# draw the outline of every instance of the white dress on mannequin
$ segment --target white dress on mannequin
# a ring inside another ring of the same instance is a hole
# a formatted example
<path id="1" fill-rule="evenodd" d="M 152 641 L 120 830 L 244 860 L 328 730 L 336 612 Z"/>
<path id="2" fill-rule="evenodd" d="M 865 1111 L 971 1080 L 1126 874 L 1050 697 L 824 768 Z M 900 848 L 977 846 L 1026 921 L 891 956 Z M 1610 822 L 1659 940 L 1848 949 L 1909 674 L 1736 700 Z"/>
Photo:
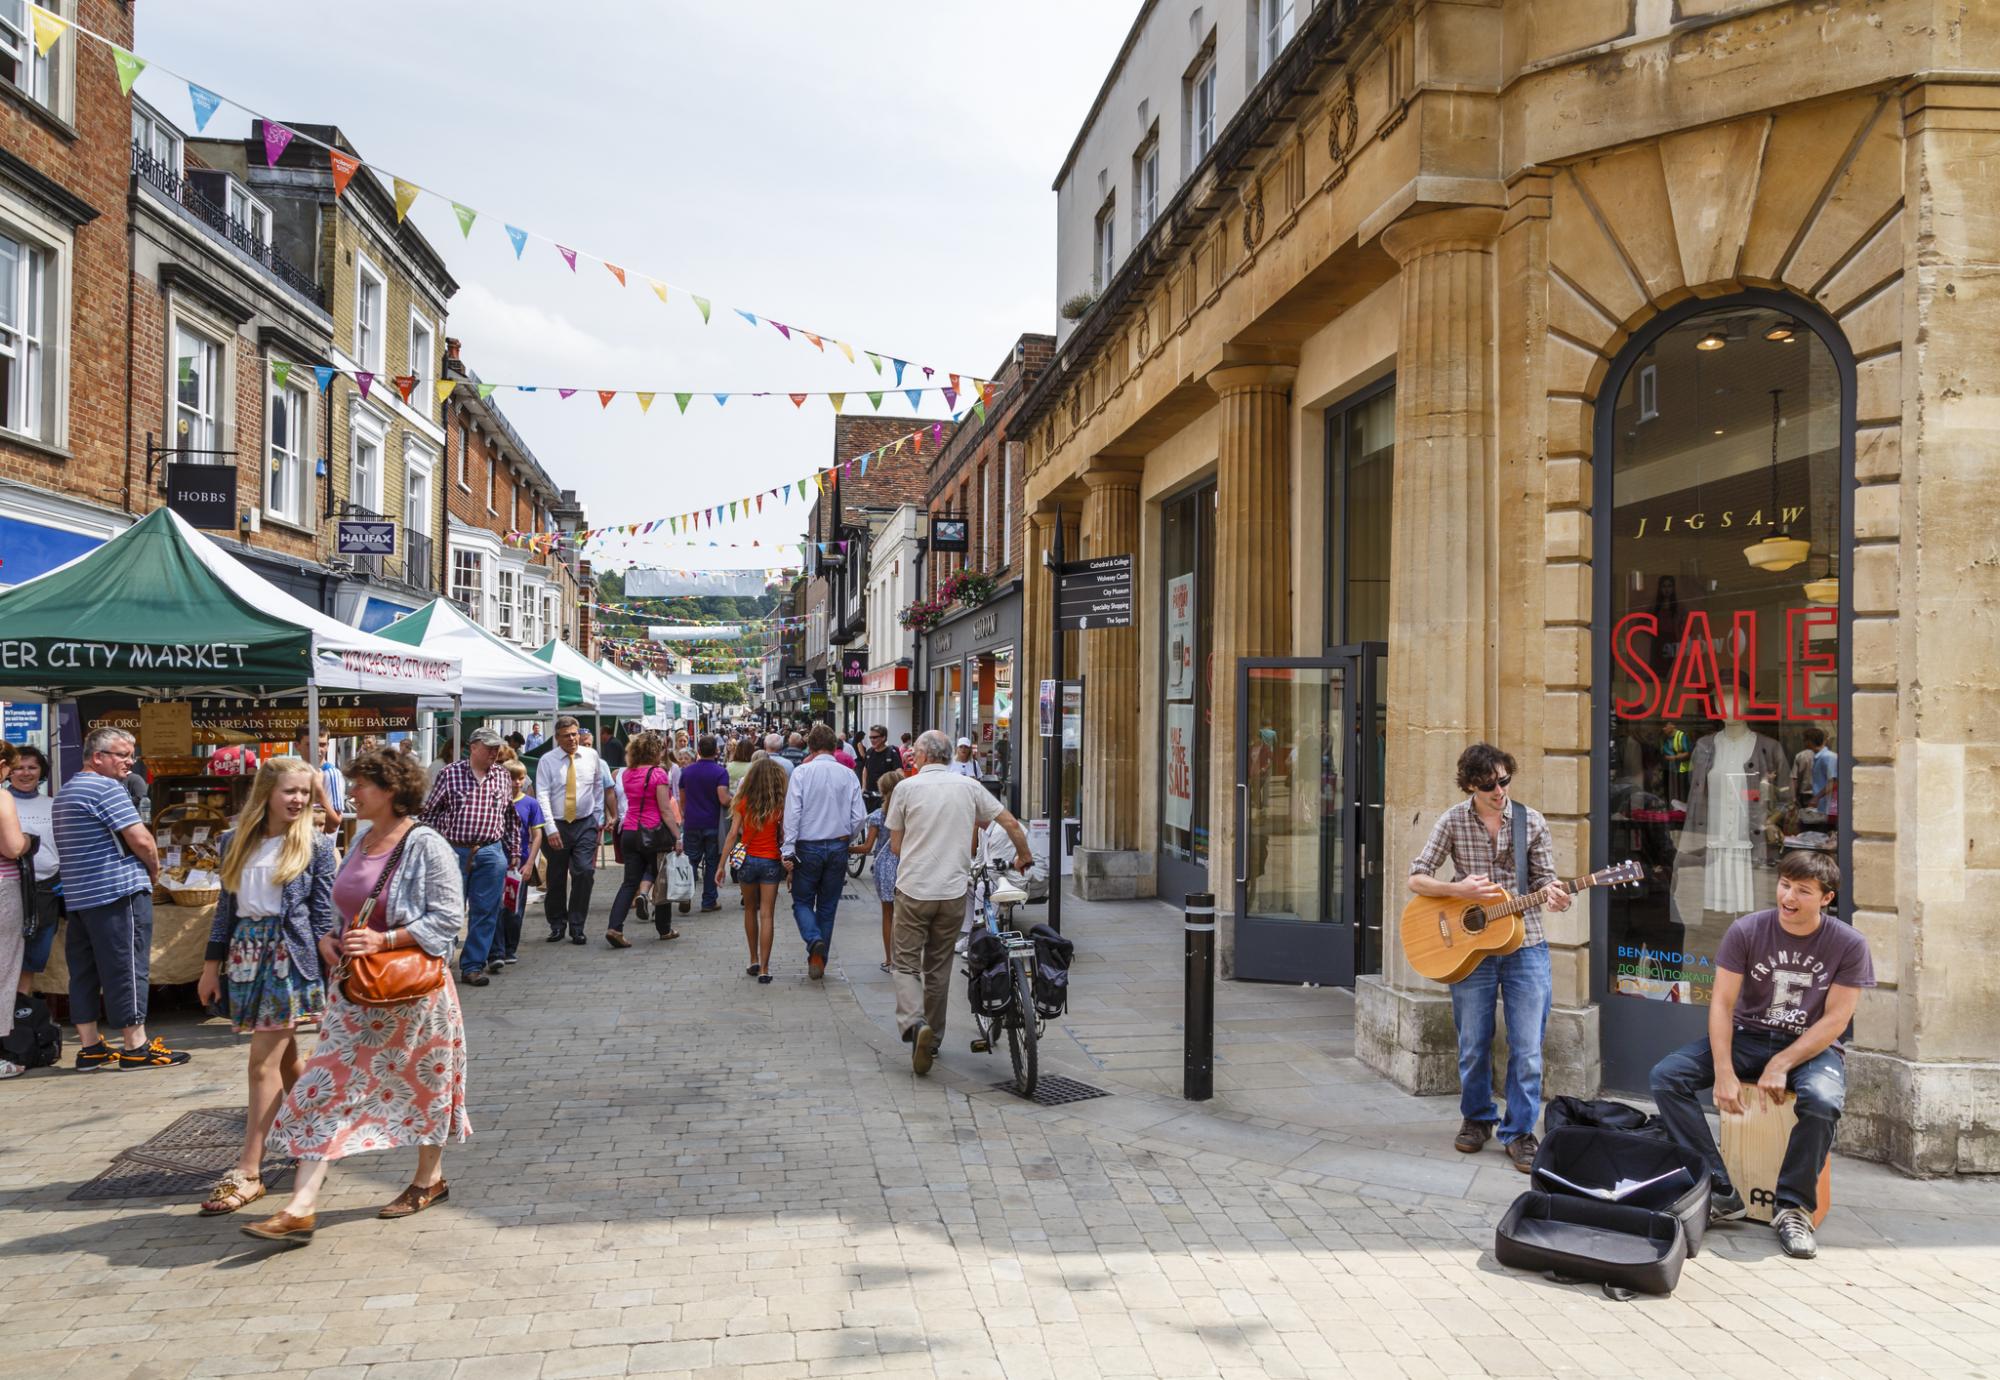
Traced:
<path id="1" fill-rule="evenodd" d="M 1757 907 L 1757 893 L 1752 871 L 1753 842 L 1747 794 L 1758 786 L 1757 775 L 1746 768 L 1756 735 L 1744 724 L 1731 722 L 1719 732 L 1714 761 L 1707 778 L 1708 810 L 1703 897 L 1704 910 L 1738 916 Z"/>

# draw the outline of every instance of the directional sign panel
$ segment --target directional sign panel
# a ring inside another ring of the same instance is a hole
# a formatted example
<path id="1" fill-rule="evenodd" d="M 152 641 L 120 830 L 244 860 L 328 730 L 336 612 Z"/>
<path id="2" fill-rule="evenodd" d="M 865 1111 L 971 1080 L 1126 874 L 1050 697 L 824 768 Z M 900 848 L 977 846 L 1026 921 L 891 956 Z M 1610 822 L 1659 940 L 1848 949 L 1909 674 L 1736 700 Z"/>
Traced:
<path id="1" fill-rule="evenodd" d="M 1098 630 L 1133 626 L 1132 556 L 1126 554 L 1066 563 L 1060 568 L 1057 583 L 1058 623 L 1062 630 Z"/>

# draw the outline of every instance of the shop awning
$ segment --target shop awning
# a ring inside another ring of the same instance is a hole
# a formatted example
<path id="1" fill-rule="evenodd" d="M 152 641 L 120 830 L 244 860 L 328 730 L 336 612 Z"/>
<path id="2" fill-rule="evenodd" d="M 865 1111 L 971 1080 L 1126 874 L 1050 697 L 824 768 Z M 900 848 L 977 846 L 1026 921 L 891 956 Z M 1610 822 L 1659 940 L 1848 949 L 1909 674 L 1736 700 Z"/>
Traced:
<path id="1" fill-rule="evenodd" d="M 659 701 L 653 691 L 631 674 L 609 662 L 599 661 L 596 666 L 612 682 L 638 692 L 642 697 L 640 714 L 642 718 L 653 718 L 659 711 Z"/>
<path id="2" fill-rule="evenodd" d="M 580 704 L 580 691 L 575 679 L 560 677 L 552 666 L 509 644 L 467 617 L 455 603 L 438 597 L 411 614 L 379 630 L 377 636 L 438 655 L 456 658 L 462 663 L 463 712 L 497 717 L 512 714 L 548 715 L 556 711 L 560 694 L 562 708 Z"/>
<path id="3" fill-rule="evenodd" d="M 306 687 L 426 698 L 454 696 L 461 688 L 460 663 L 350 628 L 274 587 L 169 510 L 161 508 L 89 553 L 0 595 L 0 687 L 62 692 L 95 687 L 167 694 L 205 688 L 242 694 L 268 694 Z"/>
<path id="4" fill-rule="evenodd" d="M 535 658 L 550 665 L 564 678 L 574 680 L 583 701 L 582 711 L 617 718 L 638 718 L 644 714 L 645 696 L 636 688 L 612 681 L 592 662 L 568 644 L 552 639 L 533 654 Z"/>

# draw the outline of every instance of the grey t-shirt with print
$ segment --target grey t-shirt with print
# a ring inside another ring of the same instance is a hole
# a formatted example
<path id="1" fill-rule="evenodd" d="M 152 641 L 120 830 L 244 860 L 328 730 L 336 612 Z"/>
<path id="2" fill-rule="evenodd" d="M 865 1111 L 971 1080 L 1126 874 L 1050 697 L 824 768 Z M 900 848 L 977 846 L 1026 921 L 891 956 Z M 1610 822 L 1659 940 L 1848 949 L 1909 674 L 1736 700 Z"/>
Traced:
<path id="1" fill-rule="evenodd" d="M 1835 985 L 1860 988 L 1876 985 L 1867 940 L 1854 927 L 1824 915 L 1817 930 L 1805 937 L 1786 932 L 1774 907 L 1744 916 L 1732 924 L 1717 951 L 1717 967 L 1742 974 L 1742 984 L 1733 1015 L 1734 1024 L 1798 1037 L 1823 1016 L 1830 988 Z"/>

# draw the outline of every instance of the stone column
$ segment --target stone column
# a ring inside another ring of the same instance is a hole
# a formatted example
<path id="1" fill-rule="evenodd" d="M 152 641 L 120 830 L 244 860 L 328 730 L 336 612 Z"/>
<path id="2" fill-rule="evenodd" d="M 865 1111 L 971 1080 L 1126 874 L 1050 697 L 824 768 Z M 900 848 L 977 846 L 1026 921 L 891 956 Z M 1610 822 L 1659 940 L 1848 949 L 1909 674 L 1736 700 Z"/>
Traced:
<path id="1" fill-rule="evenodd" d="M 1497 503 L 1495 377 L 1495 248 L 1503 214 L 1496 208 L 1460 208 L 1424 214 L 1390 226 L 1381 241 L 1401 266 L 1391 564 L 1385 837 L 1381 873 L 1389 921 L 1382 974 L 1357 982 L 1357 1052 L 1363 1061 L 1414 1092 L 1439 1093 L 1457 1088 L 1456 1041 L 1447 992 L 1415 975 L 1403 960 L 1394 918 L 1408 897 L 1403 877 L 1441 810 L 1456 801 L 1455 763 L 1462 748 L 1494 731 L 1498 702 Z"/>
<path id="2" fill-rule="evenodd" d="M 1030 513 L 1025 575 L 1026 584 L 1023 615 L 1024 660 L 1015 690 L 1016 699 L 1017 741 L 1024 745 L 1023 818 L 1045 818 L 1044 779 L 1046 740 L 1039 737 L 1039 682 L 1053 676 L 1053 655 L 1050 623 L 1054 588 L 1053 574 L 1044 564 L 1044 555 L 1053 552 L 1058 512 L 1046 510 Z M 1072 505 L 1060 513 L 1065 559 L 1080 559 L 1077 506 Z M 1073 678 L 1081 673 L 1076 633 L 1064 633 L 1063 644 L 1066 677 Z"/>
<path id="3" fill-rule="evenodd" d="M 1137 779 L 1139 707 L 1138 628 L 1134 627 L 1086 631 L 1080 635 L 1085 690 L 1083 754 L 1085 791 L 1081 810 L 1082 838 L 1076 861 L 1076 891 L 1086 899 L 1120 899 L 1153 894 L 1152 851 L 1140 849 L 1138 826 L 1141 783 Z M 1083 478 L 1087 491 L 1081 522 L 1083 558 L 1132 553 L 1136 560 L 1139 537 L 1139 474 L 1136 468 L 1100 458 Z"/>
<path id="4" fill-rule="evenodd" d="M 1236 826 L 1237 670 L 1239 658 L 1289 655 L 1292 651 L 1290 395 L 1297 369 L 1285 364 L 1233 364 L 1210 371 L 1206 379 L 1219 397 L 1219 410 L 1213 652 L 1211 755 L 1208 764 L 1211 886 L 1226 917 L 1220 937 L 1224 971 L 1233 972 L 1234 832 Z"/>

